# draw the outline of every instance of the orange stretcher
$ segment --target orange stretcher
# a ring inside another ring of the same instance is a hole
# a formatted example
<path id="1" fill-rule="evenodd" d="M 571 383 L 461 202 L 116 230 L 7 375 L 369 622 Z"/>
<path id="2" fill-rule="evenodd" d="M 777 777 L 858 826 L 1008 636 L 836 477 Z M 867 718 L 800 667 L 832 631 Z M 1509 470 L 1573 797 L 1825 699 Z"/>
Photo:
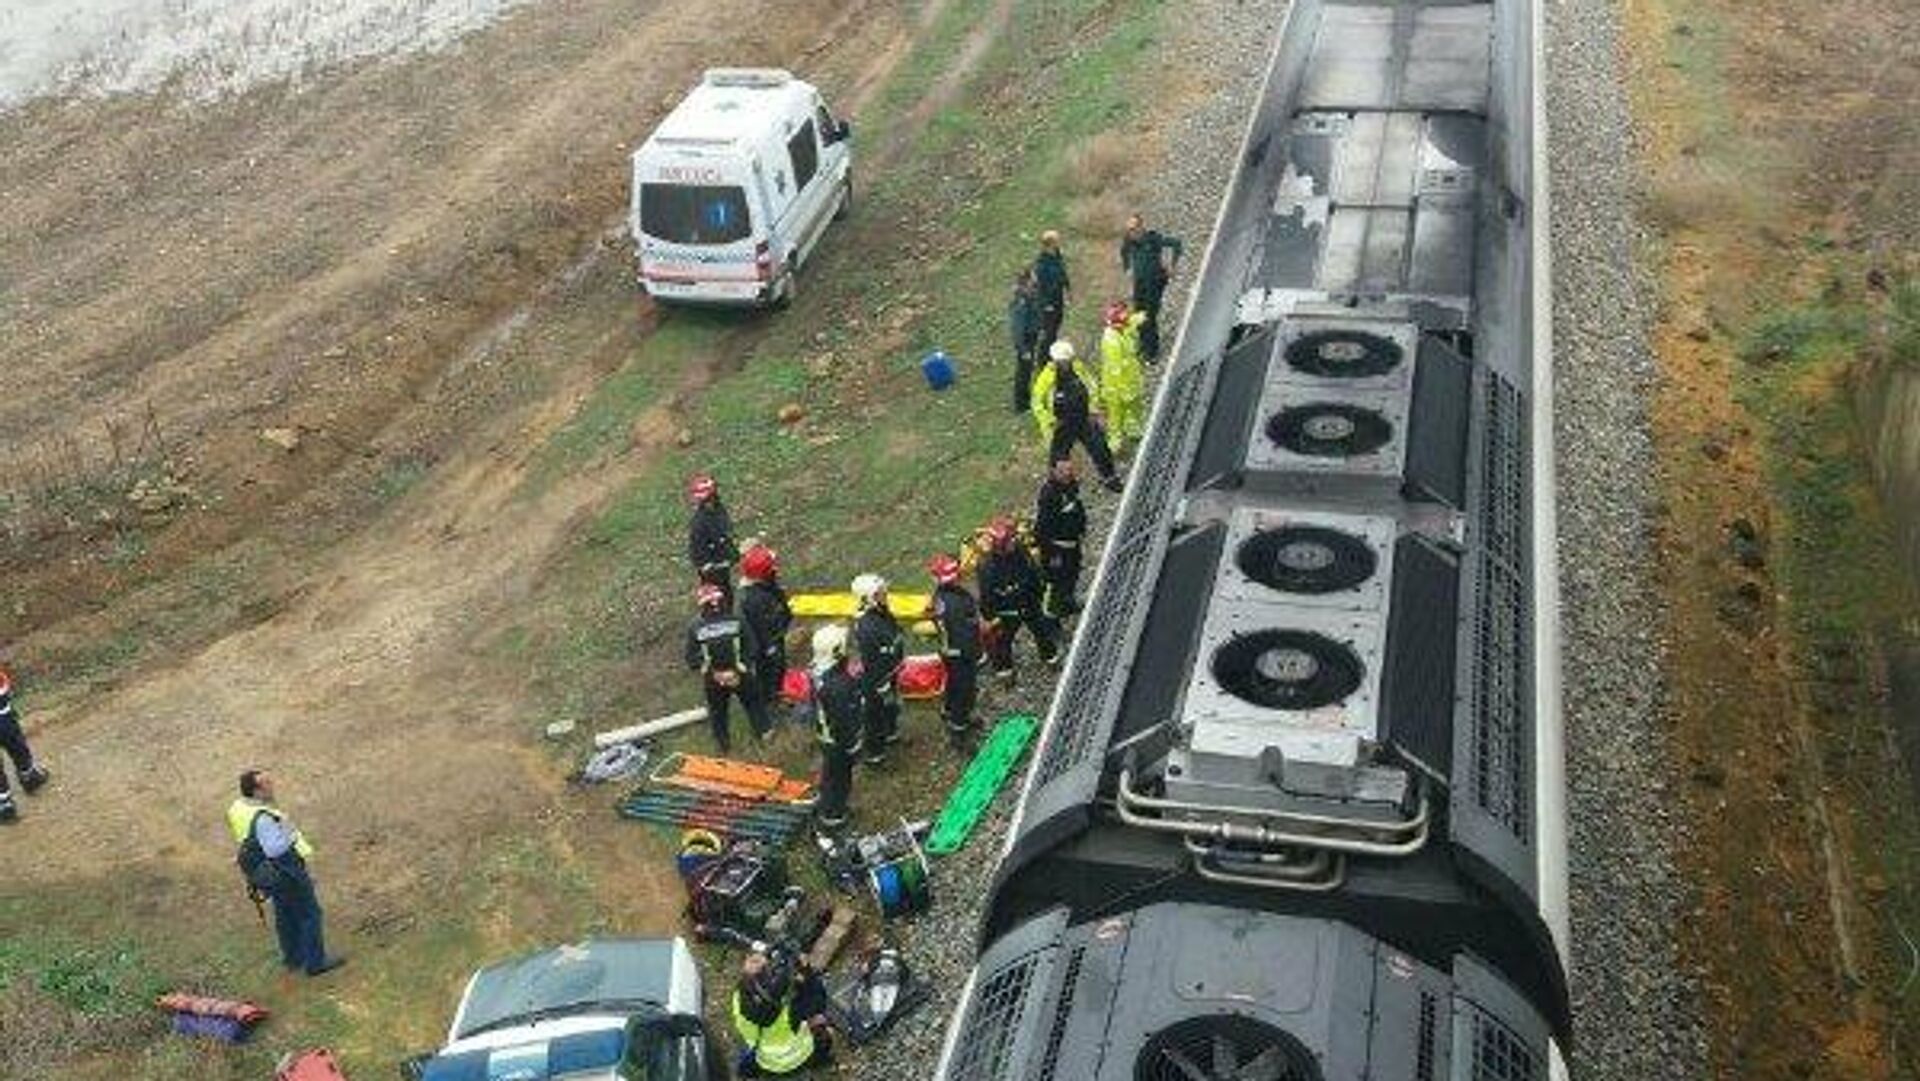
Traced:
<path id="1" fill-rule="evenodd" d="M 649 775 L 649 781 L 656 784 L 750 800 L 786 803 L 812 803 L 817 795 L 812 784 L 798 778 L 789 778 L 777 767 L 728 759 L 674 752 L 663 759 Z"/>

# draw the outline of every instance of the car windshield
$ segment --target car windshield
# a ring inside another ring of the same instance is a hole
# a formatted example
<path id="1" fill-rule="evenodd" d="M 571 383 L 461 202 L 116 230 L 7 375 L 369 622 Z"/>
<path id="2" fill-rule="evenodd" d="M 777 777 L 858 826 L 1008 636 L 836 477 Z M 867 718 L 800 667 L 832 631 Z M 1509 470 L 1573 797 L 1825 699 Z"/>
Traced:
<path id="1" fill-rule="evenodd" d="M 627 1037 L 623 1029 L 615 1028 L 499 1047 L 438 1056 L 426 1061 L 420 1081 L 541 1081 L 588 1076 L 609 1076 L 627 1054 Z"/>
<path id="2" fill-rule="evenodd" d="M 642 186 L 640 202 L 641 230 L 646 236 L 671 243 L 690 245 L 711 245 L 731 243 L 747 238 L 751 232 L 748 207 L 743 188 L 736 186 L 706 186 L 648 183 Z"/>

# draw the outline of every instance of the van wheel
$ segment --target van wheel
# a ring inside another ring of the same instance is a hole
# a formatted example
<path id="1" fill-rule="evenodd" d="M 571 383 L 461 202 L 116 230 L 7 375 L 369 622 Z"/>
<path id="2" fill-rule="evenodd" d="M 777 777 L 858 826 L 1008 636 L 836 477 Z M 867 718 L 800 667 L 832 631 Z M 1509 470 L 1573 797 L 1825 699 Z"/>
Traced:
<path id="1" fill-rule="evenodd" d="M 834 220 L 843 220 L 850 216 L 853 206 L 853 188 L 850 176 L 843 181 L 841 188 L 840 199 L 833 216 Z"/>

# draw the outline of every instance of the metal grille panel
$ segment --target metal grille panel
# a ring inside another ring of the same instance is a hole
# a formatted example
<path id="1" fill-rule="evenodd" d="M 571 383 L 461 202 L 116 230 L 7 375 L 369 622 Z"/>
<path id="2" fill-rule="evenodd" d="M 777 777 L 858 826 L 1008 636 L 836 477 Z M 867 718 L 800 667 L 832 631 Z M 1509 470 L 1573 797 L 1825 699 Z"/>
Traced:
<path id="1" fill-rule="evenodd" d="M 947 1075 L 948 1081 L 1001 1081 L 1008 1076 L 1015 1042 L 1019 1034 L 1034 974 L 1040 959 L 1040 954 L 1030 954 L 992 975 L 976 994 L 964 1030 L 969 1036 L 959 1044 Z"/>
<path id="2" fill-rule="evenodd" d="M 1485 382 L 1484 449 L 1474 543 L 1477 584 L 1472 708 L 1474 721 L 1472 793 L 1483 810 L 1506 826 L 1524 846 L 1531 846 L 1530 689 L 1527 680 L 1530 622 L 1526 587 L 1527 473 L 1526 419 L 1519 391 L 1495 373 Z"/>
<path id="3" fill-rule="evenodd" d="M 1473 1056 L 1472 1081 L 1540 1081 L 1545 1075 L 1542 1061 L 1528 1045 L 1508 1028 L 1477 1010 L 1473 1022 Z"/>
<path id="4" fill-rule="evenodd" d="M 1040 1081 L 1054 1081 L 1067 1025 L 1072 1008 L 1086 949 L 1085 945 L 1078 945 L 1070 951 L 1054 1012 L 1052 1024 L 1041 1062 L 1039 1074 Z"/>
<path id="5" fill-rule="evenodd" d="M 1420 998 L 1414 1081 L 1440 1081 L 1435 1072 L 1435 1048 L 1437 1036 L 1437 998 L 1432 992 L 1421 991 Z"/>

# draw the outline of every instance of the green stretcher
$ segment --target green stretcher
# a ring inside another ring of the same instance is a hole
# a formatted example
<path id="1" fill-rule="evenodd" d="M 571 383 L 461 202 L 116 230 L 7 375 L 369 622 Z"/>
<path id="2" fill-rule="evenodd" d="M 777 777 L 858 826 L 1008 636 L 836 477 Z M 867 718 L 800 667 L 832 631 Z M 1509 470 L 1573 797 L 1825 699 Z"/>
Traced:
<path id="1" fill-rule="evenodd" d="M 1008 780 L 1038 729 L 1037 719 L 1030 715 L 1016 714 L 1003 717 L 974 756 L 933 824 L 925 849 L 929 854 L 944 855 L 958 851 L 966 842 L 1003 784 Z"/>

